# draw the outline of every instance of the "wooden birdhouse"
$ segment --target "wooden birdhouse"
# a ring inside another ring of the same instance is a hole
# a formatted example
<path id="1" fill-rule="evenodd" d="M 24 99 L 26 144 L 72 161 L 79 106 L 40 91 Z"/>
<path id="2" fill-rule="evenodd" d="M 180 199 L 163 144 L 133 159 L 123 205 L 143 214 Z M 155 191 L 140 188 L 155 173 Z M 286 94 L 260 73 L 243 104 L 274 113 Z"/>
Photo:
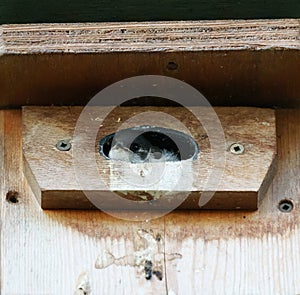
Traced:
<path id="1" fill-rule="evenodd" d="M 71 294 L 82 295 L 127 294 L 300 294 L 299 220 L 300 172 L 300 48 L 299 1 L 195 1 L 102 1 L 37 1 L 11 0 L 0 3 L 0 109 L 1 272 L 0 293 L 4 295 Z"/>

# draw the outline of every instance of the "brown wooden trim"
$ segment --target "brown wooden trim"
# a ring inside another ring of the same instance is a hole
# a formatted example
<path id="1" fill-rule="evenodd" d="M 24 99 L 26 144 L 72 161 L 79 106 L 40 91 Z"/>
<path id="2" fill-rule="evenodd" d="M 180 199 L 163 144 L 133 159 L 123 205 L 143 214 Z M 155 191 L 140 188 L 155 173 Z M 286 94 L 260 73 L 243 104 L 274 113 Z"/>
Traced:
<path id="1" fill-rule="evenodd" d="M 121 210 L 119 199 L 109 197 L 112 190 L 124 198 L 136 201 L 153 201 L 153 208 L 157 210 L 170 205 L 169 201 L 174 201 L 184 209 L 199 209 L 199 198 L 202 191 L 215 191 L 215 196 L 202 208 L 211 209 L 255 210 L 265 195 L 276 171 L 272 167 L 277 154 L 276 145 L 275 111 L 268 109 L 218 107 L 214 109 L 220 121 L 224 135 L 224 143 L 216 126 L 202 125 L 193 114 L 198 114 L 203 123 L 212 119 L 207 108 L 191 107 L 192 113 L 184 107 L 139 107 L 117 107 L 109 112 L 107 107 L 89 107 L 84 111 L 89 114 L 87 119 L 78 124 L 78 118 L 82 113 L 83 107 L 23 107 L 23 152 L 27 163 L 25 173 L 42 208 L 47 209 L 90 209 L 91 205 L 85 193 L 89 191 L 89 196 L 101 200 L 111 209 Z M 159 113 L 159 119 L 155 118 L 155 126 L 169 128 L 186 133 L 185 126 L 198 145 L 200 150 L 197 159 L 182 162 L 182 171 L 177 162 L 168 162 L 159 167 L 157 162 L 149 167 L 142 163 L 133 163 L 108 160 L 99 154 L 99 141 L 106 136 L 120 129 L 143 125 L 153 125 L 147 112 Z M 62 139 L 68 140 L 72 147 L 67 151 L 60 151 L 55 147 L 57 142 Z M 244 153 L 237 155 L 230 152 L 230 148 L 233 143 L 243 144 Z M 224 169 L 218 183 L 211 184 L 210 175 L 218 176 L 217 166 L 221 170 L 224 163 Z M 151 173 L 155 169 L 162 169 L 163 173 L 154 177 Z M 218 133 L 218 148 L 210 141 Z M 163 114 L 173 117 L 172 128 Z M 216 153 L 220 153 L 218 157 L 218 163 L 212 156 Z M 187 196 L 181 199 L 182 205 L 177 192 Z M 150 175 L 156 179 L 150 187 L 148 182 L 153 180 Z M 209 128 L 214 128 L 213 134 L 207 133 Z M 94 155 L 95 159 L 90 161 L 88 155 Z M 97 135 L 90 130 L 99 130 Z M 189 180 L 180 183 L 181 178 Z M 210 181 L 209 190 L 205 185 Z M 75 133 L 75 128 L 83 131 Z M 81 155 L 85 156 L 77 163 Z M 133 177 L 126 178 L 126 174 Z"/>
<path id="2" fill-rule="evenodd" d="M 2 55 L 0 59 L 0 107 L 19 107 L 23 105 L 84 105 L 94 95 L 105 87 L 119 80 L 138 75 L 152 74 L 169 76 L 186 81 L 203 93 L 213 105 L 252 106 L 300 106 L 300 64 L 299 19 L 283 19 L 281 20 L 250 20 L 216 21 L 124 23 L 53 24 L 5 25 L 1 27 L 0 47 Z M 172 67 L 168 66 L 169 62 L 174 63 Z"/>

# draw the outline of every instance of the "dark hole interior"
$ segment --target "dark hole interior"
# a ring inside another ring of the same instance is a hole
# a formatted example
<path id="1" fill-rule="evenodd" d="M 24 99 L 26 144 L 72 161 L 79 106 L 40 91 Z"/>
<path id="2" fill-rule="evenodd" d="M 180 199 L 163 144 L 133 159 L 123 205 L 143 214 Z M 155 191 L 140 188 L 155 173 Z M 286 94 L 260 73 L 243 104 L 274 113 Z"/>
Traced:
<path id="1" fill-rule="evenodd" d="M 240 147 L 239 146 L 235 146 L 234 149 L 237 153 L 238 152 L 240 151 Z"/>
<path id="2" fill-rule="evenodd" d="M 161 106 L 178 107 L 182 106 L 182 105 L 176 102 L 166 98 L 161 97 L 147 96 L 142 96 L 144 97 L 139 97 L 133 98 L 121 104 L 121 106 Z"/>
<path id="3" fill-rule="evenodd" d="M 177 161 L 191 159 L 196 159 L 197 155 L 199 151 L 198 146 L 194 139 L 188 135 L 178 131 L 170 129 L 155 127 L 141 126 L 122 130 L 117 133 L 110 134 L 100 140 L 99 150 L 100 154 L 109 159 L 109 154 L 111 147 L 120 142 L 126 147 L 127 147 L 134 153 L 138 153 L 142 158 L 146 158 L 148 153 L 151 151 L 152 156 L 156 159 L 160 159 L 164 154 L 172 155 L 172 157 L 163 157 L 168 161 Z M 141 155 L 141 150 L 145 154 Z"/>
<path id="4" fill-rule="evenodd" d="M 17 203 L 19 202 L 18 197 L 19 199 L 19 193 L 15 191 L 9 191 L 6 196 L 6 200 L 11 203 Z"/>
<path id="5" fill-rule="evenodd" d="M 179 67 L 178 66 L 175 62 L 171 61 L 169 63 L 168 61 L 167 68 L 169 70 L 175 70 Z"/>

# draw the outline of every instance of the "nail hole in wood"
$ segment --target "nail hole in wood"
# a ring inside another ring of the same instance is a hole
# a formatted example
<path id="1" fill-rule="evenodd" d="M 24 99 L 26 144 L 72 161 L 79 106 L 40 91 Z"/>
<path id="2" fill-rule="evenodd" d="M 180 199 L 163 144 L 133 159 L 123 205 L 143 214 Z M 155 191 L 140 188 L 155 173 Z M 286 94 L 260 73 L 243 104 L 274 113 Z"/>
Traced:
<path id="1" fill-rule="evenodd" d="M 19 202 L 19 193 L 16 191 L 9 191 L 6 195 L 6 200 L 10 203 L 11 203 L 15 204 Z"/>
<path id="2" fill-rule="evenodd" d="M 167 68 L 169 70 L 175 70 L 179 67 L 178 66 L 175 62 L 171 61 L 169 63 L 168 61 Z"/>

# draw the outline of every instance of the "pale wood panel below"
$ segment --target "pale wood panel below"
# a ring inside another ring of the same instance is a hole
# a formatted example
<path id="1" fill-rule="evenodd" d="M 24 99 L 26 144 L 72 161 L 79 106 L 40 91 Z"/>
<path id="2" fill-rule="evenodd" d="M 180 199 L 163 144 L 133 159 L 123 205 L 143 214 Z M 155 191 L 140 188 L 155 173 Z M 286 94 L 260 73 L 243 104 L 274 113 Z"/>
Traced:
<path id="1" fill-rule="evenodd" d="M 300 164 L 300 110 L 281 110 L 277 112 L 278 164 L 278 171 L 272 186 L 258 211 L 253 213 L 235 212 L 176 212 L 154 221 L 136 223 L 115 219 L 103 213 L 92 211 L 41 211 L 22 173 L 21 124 L 21 111 L 0 111 L 0 139 L 1 157 L 5 175 L 1 181 L 2 202 L 1 207 L 1 295 L 74 294 L 79 275 L 87 271 L 91 285 L 91 294 L 181 294 L 300 294 L 299 218 Z M 159 233 L 163 237 L 152 250 L 161 255 L 161 261 L 156 261 L 157 267 L 162 266 L 163 280 L 159 280 L 154 276 L 150 281 L 146 280 L 142 268 L 130 266 L 130 257 L 142 249 L 149 249 L 149 244 L 141 239 L 141 231 L 155 238 Z M 110 252 L 116 257 L 115 264 L 103 269 L 94 267 L 97 259 L 105 250 Z M 278 201 L 284 198 L 293 198 L 295 207 L 292 213 L 281 213 L 277 207 Z M 17 190 L 20 195 L 18 204 L 6 202 L 5 196 L 8 190 Z"/>

